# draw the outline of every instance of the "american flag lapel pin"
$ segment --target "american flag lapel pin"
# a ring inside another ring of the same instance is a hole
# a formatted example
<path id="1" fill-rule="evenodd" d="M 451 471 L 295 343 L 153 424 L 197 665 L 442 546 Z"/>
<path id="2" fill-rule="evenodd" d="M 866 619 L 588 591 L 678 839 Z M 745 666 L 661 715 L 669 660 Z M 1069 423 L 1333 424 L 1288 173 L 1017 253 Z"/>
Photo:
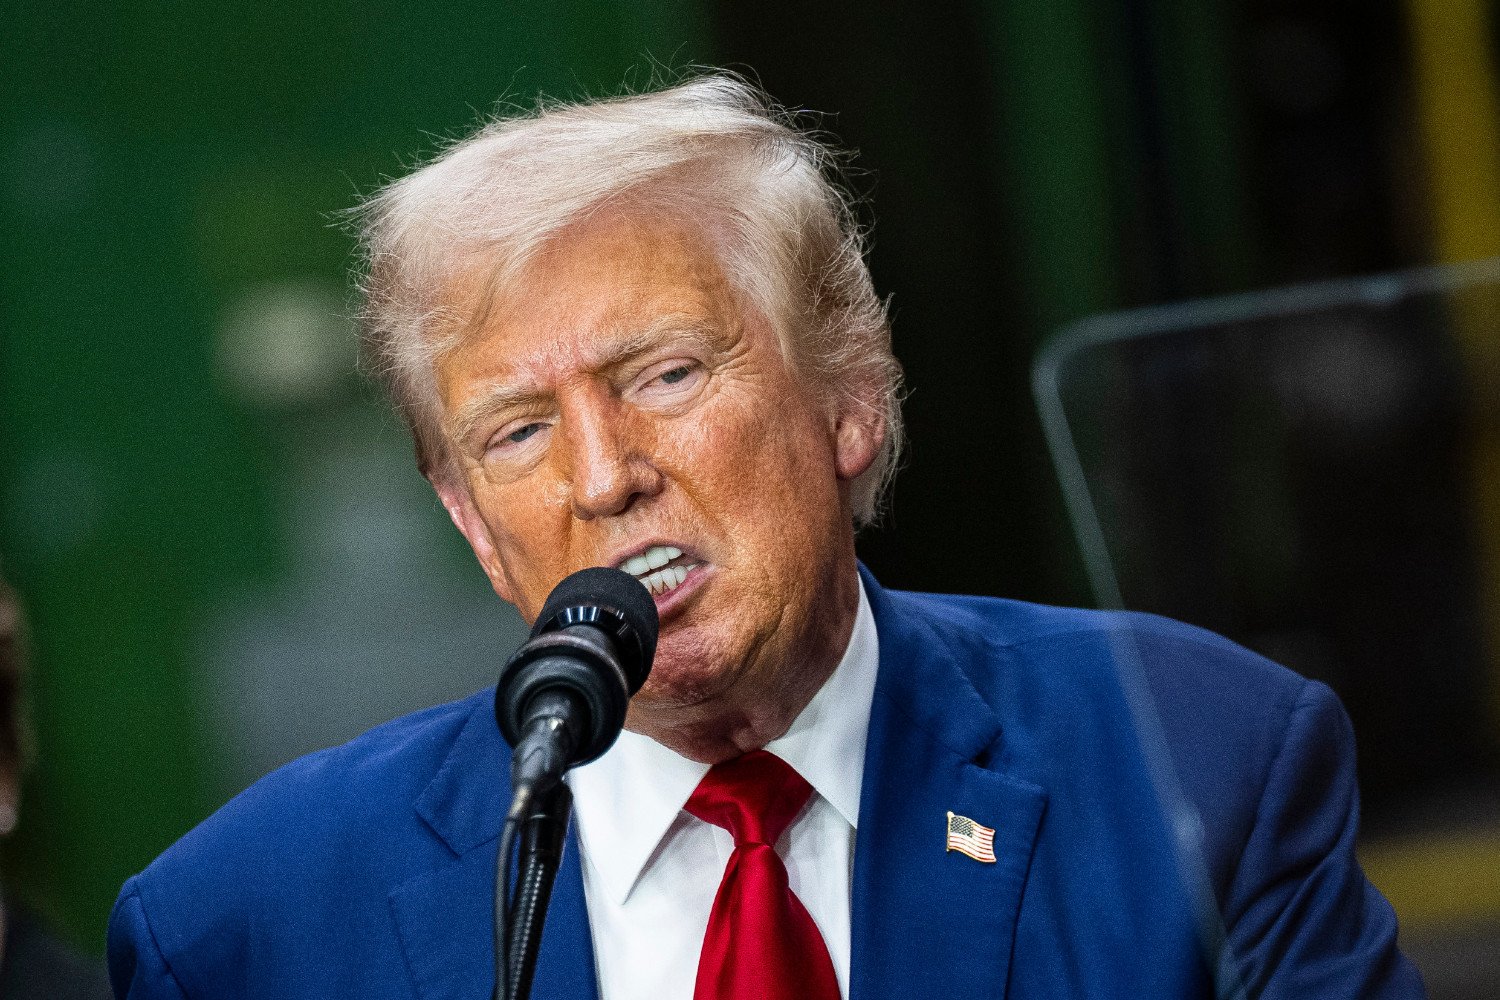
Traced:
<path id="1" fill-rule="evenodd" d="M 985 863 L 996 863 L 993 845 L 995 830 L 982 825 L 972 819 L 947 811 L 947 823 L 946 852 L 957 851 L 975 860 Z"/>

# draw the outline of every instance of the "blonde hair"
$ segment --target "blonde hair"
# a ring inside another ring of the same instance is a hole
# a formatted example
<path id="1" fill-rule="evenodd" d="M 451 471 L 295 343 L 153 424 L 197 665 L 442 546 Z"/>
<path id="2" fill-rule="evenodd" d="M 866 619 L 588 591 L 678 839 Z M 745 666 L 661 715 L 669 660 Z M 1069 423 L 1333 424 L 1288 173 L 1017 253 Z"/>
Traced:
<path id="1" fill-rule="evenodd" d="M 424 167 L 381 188 L 354 211 L 363 250 L 361 348 L 366 367 L 380 378 L 413 433 L 419 466 L 430 479 L 444 475 L 448 464 L 432 361 L 459 339 L 471 317 L 458 314 L 442 294 L 456 277 L 483 266 L 498 296 L 542 246 L 566 227 L 607 205 L 625 205 L 702 227 L 718 246 L 724 271 L 737 291 L 766 317 L 781 340 L 785 356 L 829 397 L 847 405 L 877 408 L 884 422 L 885 440 L 875 464 L 852 484 L 853 510 L 860 524 L 873 520 L 899 455 L 901 369 L 891 351 L 889 322 L 864 260 L 865 241 L 846 194 L 830 178 L 838 156 L 746 81 L 717 72 L 660 91 L 585 103 L 544 103 L 531 113 L 497 119 L 447 149 Z"/>

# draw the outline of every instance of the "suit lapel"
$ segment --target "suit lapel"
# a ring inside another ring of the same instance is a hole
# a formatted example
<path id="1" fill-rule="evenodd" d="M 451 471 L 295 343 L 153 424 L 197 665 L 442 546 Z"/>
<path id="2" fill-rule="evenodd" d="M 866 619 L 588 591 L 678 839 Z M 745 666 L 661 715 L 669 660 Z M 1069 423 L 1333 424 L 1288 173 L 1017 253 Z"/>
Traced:
<path id="1" fill-rule="evenodd" d="M 500 738 L 487 699 L 481 698 L 440 770 L 415 803 L 417 812 L 452 852 L 452 859 L 407 881 L 390 894 L 390 904 L 416 996 L 423 1000 L 486 1000 L 492 989 L 494 855 L 503 807 L 509 801 L 508 749 Z M 584 998 L 597 996 L 592 948 L 584 900 L 576 834 L 571 828 L 547 917 L 532 997 Z"/>
<path id="2" fill-rule="evenodd" d="M 851 994 L 853 1000 L 884 996 L 1005 996 L 1018 913 L 1045 800 L 1043 789 L 984 765 L 998 755 L 999 722 L 958 667 L 958 660 L 976 654 L 899 607 L 866 573 L 865 580 L 880 637 L 880 667 L 867 747 L 854 871 Z M 951 810 L 995 829 L 995 863 L 982 863 L 946 848 L 947 812 Z"/>

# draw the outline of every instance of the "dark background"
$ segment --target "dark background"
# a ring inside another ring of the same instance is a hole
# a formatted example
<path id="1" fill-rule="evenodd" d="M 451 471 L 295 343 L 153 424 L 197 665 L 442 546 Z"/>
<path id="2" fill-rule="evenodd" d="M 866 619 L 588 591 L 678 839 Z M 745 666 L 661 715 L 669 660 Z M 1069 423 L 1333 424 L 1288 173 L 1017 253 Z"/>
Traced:
<path id="1" fill-rule="evenodd" d="M 518 635 L 410 463 L 402 430 L 355 374 L 347 313 L 350 240 L 335 215 L 508 100 L 607 94 L 701 63 L 736 68 L 852 148 L 877 287 L 891 298 L 897 353 L 907 368 L 909 450 L 888 517 L 860 540 L 863 557 L 888 586 L 1092 604 L 1030 394 L 1031 361 L 1046 336 L 1092 313 L 1500 253 L 1500 144 L 1496 144 L 1493 6 L 1476 0 L 1299 4 L 1254 0 L 1026 0 L 937 4 L 758 4 L 681 0 L 429 6 L 294 2 L 224 7 L 135 1 L 100 7 L 65 3 L 13 12 L 0 44 L 0 323 L 0 564 L 30 609 L 37 759 L 6 860 L 9 883 L 88 949 L 101 948 L 104 920 L 120 882 L 227 797 L 274 765 L 399 713 L 485 685 Z M 1500 913 L 1500 827 L 1485 820 L 1463 839 L 1401 841 L 1380 870 L 1410 929 L 1478 926 Z M 1490 627 L 1471 615 L 1473 657 L 1430 725 L 1459 732 L 1460 758 L 1403 773 L 1398 754 L 1363 762 L 1376 828 L 1431 786 L 1433 767 L 1462 770 L 1486 797 L 1500 701 Z M 1473 607 L 1496 577 L 1495 434 L 1456 435 L 1439 468 Z M 1136 603 L 1215 624 L 1183 581 Z M 1341 688 L 1361 730 L 1386 725 L 1402 704 L 1361 704 L 1359 679 Z M 1377 488 L 1358 506 L 1373 524 L 1413 501 Z M 1317 597 L 1335 602 L 1365 568 L 1349 565 L 1318 581 Z M 1461 901 L 1421 872 L 1467 870 Z M 1450 380 L 1460 396 L 1490 375 L 1459 363 Z"/>

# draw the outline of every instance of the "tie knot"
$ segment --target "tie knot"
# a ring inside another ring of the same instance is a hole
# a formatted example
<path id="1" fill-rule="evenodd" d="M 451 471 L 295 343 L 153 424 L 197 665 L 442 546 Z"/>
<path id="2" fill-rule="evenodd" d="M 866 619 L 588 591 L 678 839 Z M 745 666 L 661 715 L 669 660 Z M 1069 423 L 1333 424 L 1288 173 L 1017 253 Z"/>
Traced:
<path id="1" fill-rule="evenodd" d="M 726 829 L 732 836 L 737 847 L 744 844 L 764 844 L 772 847 L 809 799 L 814 789 L 791 766 L 767 751 L 757 750 L 712 766 L 700 782 L 684 808 L 695 817 Z"/>

